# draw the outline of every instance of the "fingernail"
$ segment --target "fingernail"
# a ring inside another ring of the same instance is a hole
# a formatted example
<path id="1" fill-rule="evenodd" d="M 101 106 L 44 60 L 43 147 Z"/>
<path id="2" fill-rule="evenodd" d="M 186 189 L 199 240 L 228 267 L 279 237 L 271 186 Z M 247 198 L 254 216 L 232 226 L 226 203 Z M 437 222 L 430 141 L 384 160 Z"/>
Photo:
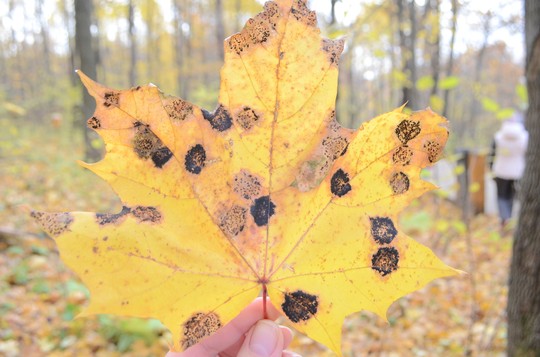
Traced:
<path id="1" fill-rule="evenodd" d="M 253 331 L 249 345 L 251 352 L 255 353 L 260 356 L 270 356 L 276 348 L 278 341 L 279 328 L 274 322 L 267 320 L 262 320 L 257 322 Z"/>

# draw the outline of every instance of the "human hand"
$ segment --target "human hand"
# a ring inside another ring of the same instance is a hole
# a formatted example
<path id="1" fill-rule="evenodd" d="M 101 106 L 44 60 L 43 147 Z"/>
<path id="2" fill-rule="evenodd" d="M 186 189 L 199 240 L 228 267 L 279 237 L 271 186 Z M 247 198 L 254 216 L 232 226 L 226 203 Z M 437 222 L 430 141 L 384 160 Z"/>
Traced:
<path id="1" fill-rule="evenodd" d="M 286 327 L 280 326 L 274 322 L 280 315 L 277 309 L 267 300 L 267 306 L 268 320 L 262 319 L 263 303 L 262 298 L 257 298 L 236 317 L 214 334 L 206 338 L 183 352 L 168 352 L 165 357 L 279 357 L 301 357 L 298 354 L 285 350 L 292 340 L 292 332 Z"/>

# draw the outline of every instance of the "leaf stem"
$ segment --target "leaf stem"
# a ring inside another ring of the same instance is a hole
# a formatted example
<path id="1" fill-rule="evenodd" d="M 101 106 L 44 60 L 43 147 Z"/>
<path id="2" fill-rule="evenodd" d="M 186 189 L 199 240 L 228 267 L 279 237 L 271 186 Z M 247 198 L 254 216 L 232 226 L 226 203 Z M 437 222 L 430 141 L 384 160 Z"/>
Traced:
<path id="1" fill-rule="evenodd" d="M 263 308 L 263 319 L 268 319 L 267 306 L 267 287 L 265 283 L 264 282 L 262 286 Z"/>

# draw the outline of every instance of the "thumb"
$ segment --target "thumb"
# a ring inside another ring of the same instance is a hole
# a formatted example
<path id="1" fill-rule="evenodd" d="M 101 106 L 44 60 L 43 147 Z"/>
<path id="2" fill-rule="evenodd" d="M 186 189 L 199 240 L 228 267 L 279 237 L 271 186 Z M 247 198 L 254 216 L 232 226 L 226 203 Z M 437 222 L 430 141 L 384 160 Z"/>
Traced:
<path id="1" fill-rule="evenodd" d="M 284 349 L 284 338 L 280 328 L 276 323 L 270 320 L 260 320 L 250 329 L 237 356 L 240 357 L 281 357 Z"/>

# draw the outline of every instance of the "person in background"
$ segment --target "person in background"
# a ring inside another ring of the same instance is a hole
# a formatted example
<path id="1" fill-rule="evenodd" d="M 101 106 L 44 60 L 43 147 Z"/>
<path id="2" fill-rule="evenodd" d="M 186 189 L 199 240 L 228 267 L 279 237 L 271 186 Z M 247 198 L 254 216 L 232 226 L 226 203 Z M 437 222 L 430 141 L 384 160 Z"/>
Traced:
<path id="1" fill-rule="evenodd" d="M 494 158 L 492 164 L 492 170 L 497 189 L 497 199 L 499 215 L 502 227 L 505 227 L 512 215 L 513 203 L 516 191 L 516 182 L 521 179 L 525 168 L 525 155 L 528 142 L 528 134 L 524 126 L 521 114 L 515 114 L 512 118 L 504 122 L 499 130 L 495 134 L 492 151 Z"/>

